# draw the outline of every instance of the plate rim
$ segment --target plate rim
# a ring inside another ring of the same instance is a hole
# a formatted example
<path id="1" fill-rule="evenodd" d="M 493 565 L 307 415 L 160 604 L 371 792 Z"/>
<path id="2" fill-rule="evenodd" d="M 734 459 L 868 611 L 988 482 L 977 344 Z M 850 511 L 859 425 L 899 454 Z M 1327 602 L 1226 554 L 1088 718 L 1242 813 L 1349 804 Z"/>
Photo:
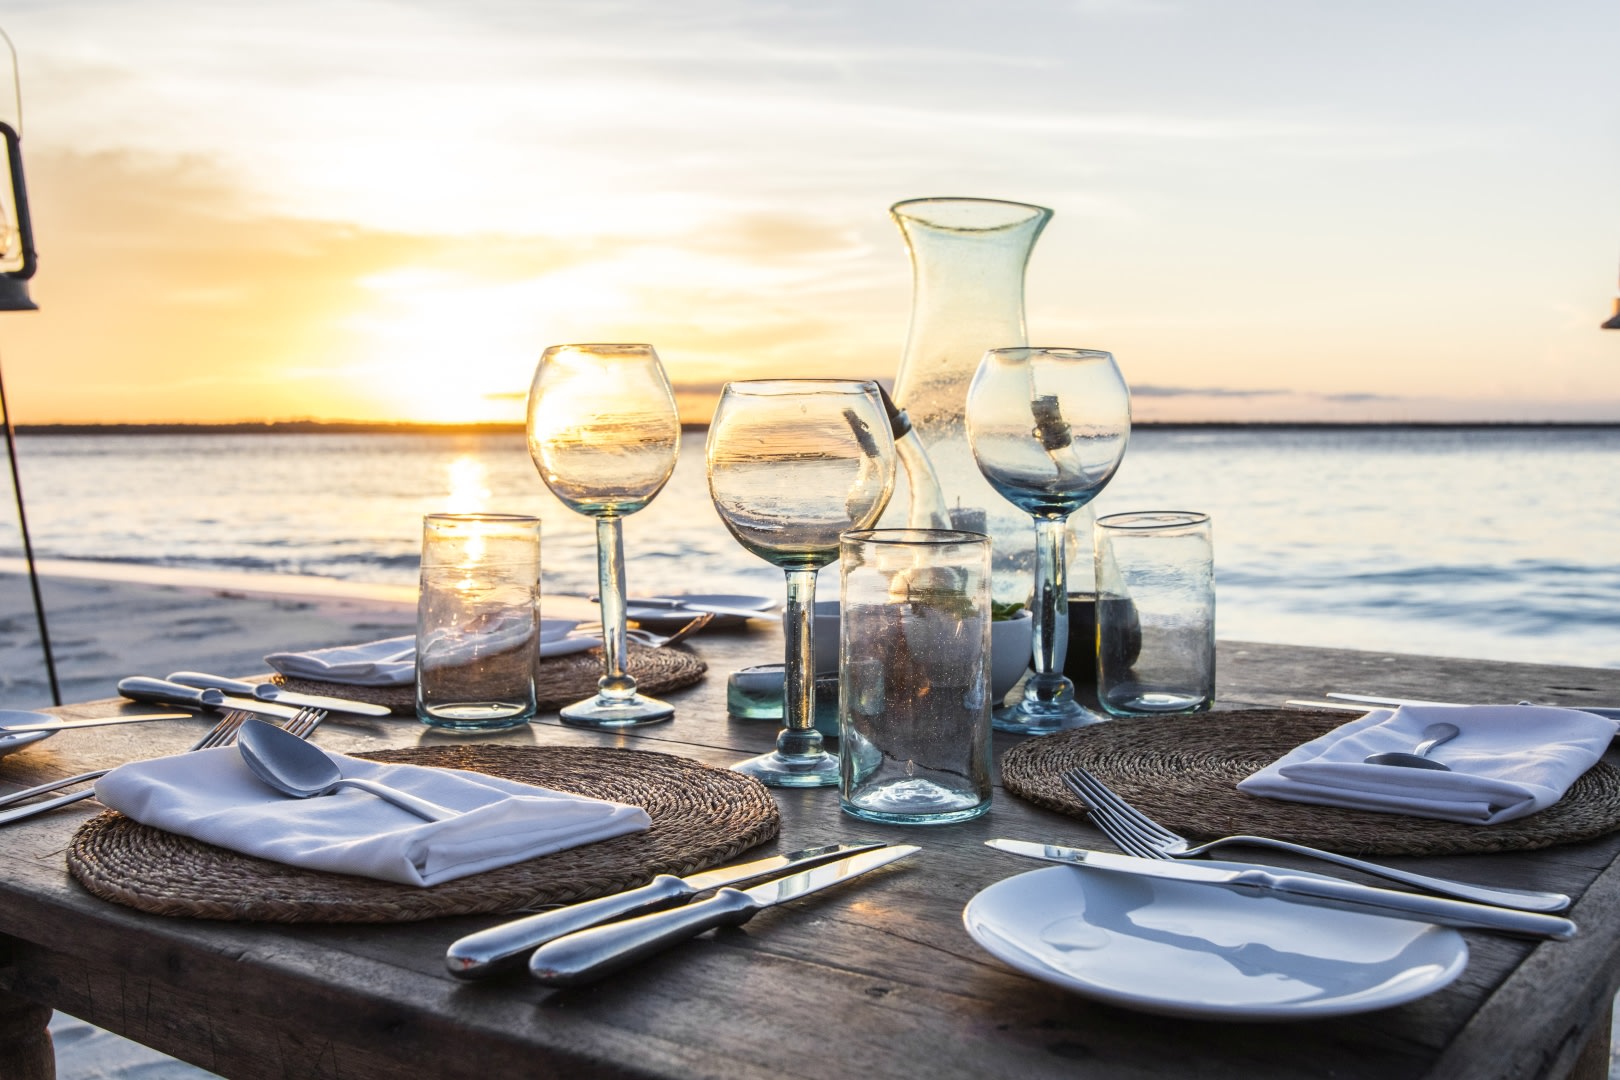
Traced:
<path id="1" fill-rule="evenodd" d="M 980 890 L 964 905 L 962 917 L 965 930 L 978 946 L 1017 972 L 1098 1002 L 1154 1014 L 1187 1018 L 1265 1022 L 1318 1019 L 1357 1014 L 1402 1005 L 1438 991 L 1458 979 L 1471 959 L 1466 940 L 1453 928 L 1407 920 L 1394 920 L 1424 927 L 1440 941 L 1450 940 L 1452 946 L 1450 962 L 1430 980 L 1371 1001 L 1354 999 L 1356 995 L 1341 995 L 1321 1001 L 1300 1004 L 1258 1005 L 1225 1005 L 1122 992 L 1087 983 L 1070 973 L 1056 968 L 1008 937 L 987 942 L 983 926 L 975 924 L 974 909 L 986 894 L 1019 879 L 1044 874 L 1057 878 L 1050 872 L 1118 876 L 1107 871 L 1079 866 L 1055 865 L 1029 870 L 1000 879 Z M 1336 914 L 1386 920 L 1392 917 L 1345 911 Z M 1226 891 L 1229 898 L 1240 901 L 1267 899 Z M 1204 865 L 1232 867 L 1253 865 L 1200 860 Z M 1009 948 L 1016 948 L 1023 965 L 1005 955 Z M 1324 910 L 1297 904 L 1303 911 Z M 1158 884 L 1160 879 L 1142 879 Z"/>
<path id="2" fill-rule="evenodd" d="M 750 608 L 763 612 L 775 606 L 776 600 L 772 597 L 753 594 L 727 594 L 693 593 L 662 593 L 650 594 L 642 599 L 666 600 L 708 603 L 713 605 L 740 608 Z M 627 608 L 637 606 L 633 600 L 626 599 Z"/>

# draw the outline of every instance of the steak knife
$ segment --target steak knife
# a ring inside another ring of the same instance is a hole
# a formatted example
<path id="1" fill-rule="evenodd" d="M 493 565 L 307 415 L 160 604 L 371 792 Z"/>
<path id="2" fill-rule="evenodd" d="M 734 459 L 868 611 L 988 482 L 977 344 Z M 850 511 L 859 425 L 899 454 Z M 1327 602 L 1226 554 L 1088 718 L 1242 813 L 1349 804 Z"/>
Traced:
<path id="1" fill-rule="evenodd" d="M 316 708 L 368 716 L 390 716 L 392 711 L 386 706 L 342 698 L 289 691 L 274 683 L 266 682 L 258 683 L 229 679 L 198 672 L 183 671 L 169 674 L 168 681 L 200 689 L 216 689 L 229 694 L 246 695 L 262 701 L 294 706 Z"/>
<path id="2" fill-rule="evenodd" d="M 682 877 L 660 874 L 649 883 L 633 889 L 535 914 L 468 935 L 454 942 L 446 953 L 446 965 L 451 975 L 464 980 L 482 979 L 519 966 L 526 954 L 549 941 L 586 928 L 631 915 L 638 915 L 680 903 L 701 893 L 789 868 L 805 869 L 851 855 L 885 847 L 880 843 L 822 845 L 738 865 L 718 868 Z"/>
<path id="3" fill-rule="evenodd" d="M 1267 896 L 1290 902 L 1470 929 L 1491 930 L 1518 936 L 1566 940 L 1576 935 L 1576 924 L 1561 917 L 1363 885 L 1333 878 L 1290 874 L 1259 866 L 1231 869 L 1206 863 L 1145 858 L 1016 840 L 996 839 L 985 844 L 1006 852 L 1043 861 L 1090 867 L 1106 871 L 1211 885 L 1245 893 Z"/>
<path id="4" fill-rule="evenodd" d="M 722 925 L 742 925 L 762 909 L 816 892 L 917 852 L 917 845 L 898 845 L 859 854 L 741 891 L 723 887 L 709 900 L 574 932 L 539 947 L 530 959 L 530 973 L 546 986 L 561 987 L 584 985 L 676 943 Z"/>
<path id="5" fill-rule="evenodd" d="M 289 720 L 298 715 L 299 709 L 249 698 L 231 697 L 216 689 L 201 690 L 156 678 L 136 676 L 121 680 L 116 686 L 120 694 L 132 700 L 169 705 L 182 705 L 214 711 L 237 710 Z"/>

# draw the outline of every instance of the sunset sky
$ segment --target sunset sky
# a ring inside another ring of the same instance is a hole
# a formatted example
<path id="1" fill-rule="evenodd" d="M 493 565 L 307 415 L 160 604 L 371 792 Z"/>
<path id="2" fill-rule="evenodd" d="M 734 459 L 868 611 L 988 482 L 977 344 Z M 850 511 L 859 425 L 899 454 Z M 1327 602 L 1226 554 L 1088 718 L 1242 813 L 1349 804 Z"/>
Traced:
<path id="1" fill-rule="evenodd" d="M 1110 349 L 1133 387 L 1139 419 L 1620 419 L 1620 332 L 1597 329 L 1613 309 L 1620 259 L 1620 5 L 1608 0 L 1488 2 L 746 0 L 318 0 L 10 0 L 0 17 L 20 56 L 25 161 L 40 260 L 33 313 L 0 313 L 0 364 L 18 423 L 296 419 L 518 420 L 534 364 L 546 345 L 576 341 L 651 341 L 695 420 L 706 418 L 725 378 L 807 374 L 893 378 L 905 336 L 912 284 L 905 250 L 886 208 L 908 196 L 975 195 L 1038 203 L 1056 211 L 1028 268 L 1031 343 Z"/>

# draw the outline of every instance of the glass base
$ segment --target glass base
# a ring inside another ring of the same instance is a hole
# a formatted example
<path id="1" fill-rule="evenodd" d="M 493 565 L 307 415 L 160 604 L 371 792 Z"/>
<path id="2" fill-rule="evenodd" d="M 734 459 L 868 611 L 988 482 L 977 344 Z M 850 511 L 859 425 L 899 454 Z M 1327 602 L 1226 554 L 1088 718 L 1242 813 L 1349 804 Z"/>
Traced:
<path id="1" fill-rule="evenodd" d="M 774 751 L 730 766 L 732 770 L 752 776 L 769 786 L 788 787 L 816 787 L 837 786 L 840 781 L 840 762 L 837 756 L 823 752 L 818 754 L 789 756 Z"/>
<path id="2" fill-rule="evenodd" d="M 1167 689 L 1128 683 L 1110 689 L 1101 696 L 1101 703 L 1108 712 L 1118 716 L 1189 714 L 1210 710 L 1212 703 L 1211 696 L 1200 691 Z"/>
<path id="3" fill-rule="evenodd" d="M 1026 734 L 1042 735 L 1097 723 L 1106 722 L 1108 718 L 1071 700 L 1055 702 L 1033 702 L 1026 700 L 992 711 L 992 726 L 995 730 Z"/>
<path id="4" fill-rule="evenodd" d="M 674 707 L 664 702 L 638 694 L 625 698 L 609 698 L 597 696 L 566 706 L 560 710 L 559 717 L 564 723 L 581 727 L 616 729 L 668 721 L 674 717 Z"/>
<path id="5" fill-rule="evenodd" d="M 455 732 L 470 733 L 504 730 L 527 724 L 536 713 L 532 702 L 526 705 L 507 702 L 462 702 L 424 707 L 419 701 L 417 708 L 418 718 L 425 724 L 436 729 Z"/>
<path id="6" fill-rule="evenodd" d="M 990 807 L 990 798 L 982 792 L 949 787 L 921 778 L 872 788 L 844 798 L 841 803 L 844 812 L 861 819 L 888 824 L 911 825 L 945 824 L 973 819 L 986 813 Z"/>

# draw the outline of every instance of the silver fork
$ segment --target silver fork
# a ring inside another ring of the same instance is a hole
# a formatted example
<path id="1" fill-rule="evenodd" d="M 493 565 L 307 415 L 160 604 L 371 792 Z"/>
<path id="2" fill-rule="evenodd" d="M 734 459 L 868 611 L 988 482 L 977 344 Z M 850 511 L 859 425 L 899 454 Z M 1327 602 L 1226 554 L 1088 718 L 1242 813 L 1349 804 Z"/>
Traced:
<path id="1" fill-rule="evenodd" d="M 1075 767 L 1061 776 L 1064 783 L 1083 803 L 1100 830 L 1129 855 L 1166 860 L 1193 857 L 1225 845 L 1240 844 L 1273 848 L 1320 859 L 1432 892 L 1477 902 L 1532 911 L 1564 911 L 1571 903 L 1569 896 L 1559 893 L 1482 886 L 1423 875 L 1285 841 L 1249 835 L 1228 836 L 1197 845 L 1149 818 L 1083 768 Z"/>
<path id="2" fill-rule="evenodd" d="M 712 612 L 703 612 L 669 635 L 661 635 L 640 627 L 627 627 L 625 632 L 627 639 L 651 647 L 657 648 L 676 644 L 707 626 L 717 616 Z M 583 624 L 576 628 L 577 632 L 588 633 L 595 631 L 600 634 L 601 626 L 598 622 L 594 624 Z"/>
<path id="3" fill-rule="evenodd" d="M 232 745 L 242 724 L 251 714 L 239 711 L 231 711 L 224 714 L 214 727 L 187 751 L 193 751 Z M 0 825 L 23 820 L 92 797 L 95 793 L 93 788 L 0 812 Z M 5 796 L 0 802 L 0 807 L 9 806 L 35 796 L 105 776 L 111 769 L 102 769 L 51 782 Z M 285 729 L 301 738 L 308 738 L 326 717 L 326 709 L 302 709 L 285 724 Z"/>

